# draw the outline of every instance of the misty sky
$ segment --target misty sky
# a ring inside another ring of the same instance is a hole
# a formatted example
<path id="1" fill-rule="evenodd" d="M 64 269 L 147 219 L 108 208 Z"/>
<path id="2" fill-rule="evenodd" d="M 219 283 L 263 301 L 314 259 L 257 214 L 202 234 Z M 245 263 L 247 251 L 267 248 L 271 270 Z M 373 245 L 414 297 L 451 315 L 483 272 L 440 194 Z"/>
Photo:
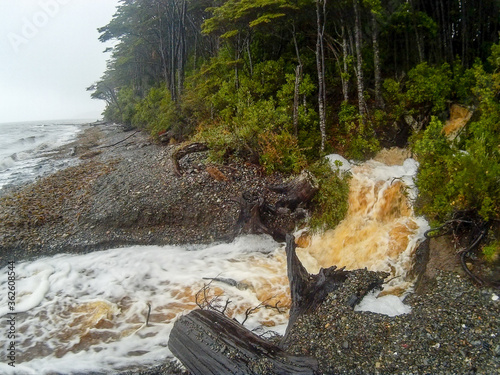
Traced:
<path id="1" fill-rule="evenodd" d="M 107 24 L 115 12 L 119 0 L 0 0 L 0 123 L 20 121 L 70 119 L 99 119 L 104 108 L 104 102 L 90 99 L 90 93 L 85 89 L 102 76 L 110 53 L 103 53 L 106 45 L 98 41 L 99 34 L 96 29 Z"/>

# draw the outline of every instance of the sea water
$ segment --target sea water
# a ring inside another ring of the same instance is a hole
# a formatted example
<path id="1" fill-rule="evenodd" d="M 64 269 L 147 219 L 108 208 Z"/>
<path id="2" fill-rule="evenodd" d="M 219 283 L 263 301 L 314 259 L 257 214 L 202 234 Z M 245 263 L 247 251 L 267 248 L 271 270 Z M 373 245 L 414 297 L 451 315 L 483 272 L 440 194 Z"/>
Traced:
<path id="1" fill-rule="evenodd" d="M 6 123 L 0 124 L 0 194 L 2 193 L 2 189 L 8 185 L 16 185 L 32 181 L 39 177 L 70 165 L 71 161 L 70 156 L 61 158 L 53 158 L 57 148 L 72 141 L 81 129 L 81 124 L 89 122 L 85 120 L 65 120 L 61 121 L 41 121 Z"/>

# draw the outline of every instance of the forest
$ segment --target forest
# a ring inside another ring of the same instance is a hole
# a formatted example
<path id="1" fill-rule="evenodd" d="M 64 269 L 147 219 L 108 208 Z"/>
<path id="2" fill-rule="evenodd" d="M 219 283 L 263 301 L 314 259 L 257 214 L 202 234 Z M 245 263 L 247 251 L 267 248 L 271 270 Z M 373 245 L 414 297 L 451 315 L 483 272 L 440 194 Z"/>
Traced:
<path id="1" fill-rule="evenodd" d="M 349 159 L 365 160 L 384 147 L 409 147 L 420 164 L 417 180 L 419 195 L 416 207 L 435 226 L 472 221 L 483 232 L 500 221 L 500 1 L 494 0 L 121 0 L 114 17 L 99 30 L 101 42 L 114 42 L 106 72 L 99 80 L 88 88 L 93 98 L 106 101 L 105 119 L 150 132 L 153 138 L 178 142 L 189 140 L 206 143 L 211 159 L 221 163 L 236 159 L 260 164 L 265 172 L 298 173 L 306 167 L 320 172 L 325 192 L 345 191 L 338 179 L 331 178 L 330 187 L 320 165 L 321 156 L 335 152 Z M 466 126 L 452 137 L 442 131 L 454 103 L 466 108 L 473 114 Z M 494 260 L 500 255 L 500 241 L 491 238 L 482 249 L 485 257 Z M 320 196 L 319 205 L 332 206 L 326 197 Z M 334 221 L 338 223 L 339 215 L 333 213 Z"/>

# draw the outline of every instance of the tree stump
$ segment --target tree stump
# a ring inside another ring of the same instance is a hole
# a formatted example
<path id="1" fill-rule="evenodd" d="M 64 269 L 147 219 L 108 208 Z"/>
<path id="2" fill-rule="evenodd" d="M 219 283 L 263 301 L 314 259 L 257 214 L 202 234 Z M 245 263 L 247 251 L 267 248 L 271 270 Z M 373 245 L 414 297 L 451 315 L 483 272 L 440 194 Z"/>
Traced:
<path id="1" fill-rule="evenodd" d="M 310 202 L 319 189 L 318 183 L 312 174 L 305 169 L 299 176 L 286 184 L 271 186 L 269 188 L 270 190 L 286 195 L 276 203 L 276 207 L 285 207 L 291 210 L 295 210 L 299 204 L 306 204 Z"/>

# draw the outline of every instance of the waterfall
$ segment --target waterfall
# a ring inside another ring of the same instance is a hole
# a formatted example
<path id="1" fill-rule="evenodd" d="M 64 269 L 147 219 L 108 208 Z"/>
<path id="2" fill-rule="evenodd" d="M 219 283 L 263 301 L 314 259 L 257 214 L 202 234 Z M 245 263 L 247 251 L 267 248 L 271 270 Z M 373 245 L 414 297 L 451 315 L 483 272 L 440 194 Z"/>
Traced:
<path id="1" fill-rule="evenodd" d="M 204 246 L 137 246 L 77 255 L 64 254 L 16 264 L 16 368 L 0 363 L 0 372 L 7 374 L 28 374 L 108 372 L 132 369 L 159 363 L 169 355 L 167 345 L 169 333 L 176 317 L 206 303 L 226 307 L 225 313 L 245 324 L 250 329 L 262 327 L 283 333 L 287 323 L 290 301 L 284 248 L 267 236 L 250 235 L 238 238 L 233 243 Z M 424 219 L 415 216 L 411 204 L 416 194 L 413 180 L 417 167 L 415 160 L 407 159 L 399 165 L 390 166 L 373 160 L 356 166 L 343 165 L 352 172 L 348 215 L 337 228 L 312 238 L 310 246 L 298 250 L 298 255 L 311 273 L 317 272 L 319 267 L 344 266 L 349 269 L 364 268 L 389 272 L 392 278 L 386 287 L 386 293 L 400 294 L 412 285 L 407 276 L 415 249 L 428 226 Z M 10 313 L 7 309 L 8 281 L 3 277 L 0 289 L 0 315 L 5 321 Z M 8 348 L 7 334 L 0 337 L 0 346 Z"/>

